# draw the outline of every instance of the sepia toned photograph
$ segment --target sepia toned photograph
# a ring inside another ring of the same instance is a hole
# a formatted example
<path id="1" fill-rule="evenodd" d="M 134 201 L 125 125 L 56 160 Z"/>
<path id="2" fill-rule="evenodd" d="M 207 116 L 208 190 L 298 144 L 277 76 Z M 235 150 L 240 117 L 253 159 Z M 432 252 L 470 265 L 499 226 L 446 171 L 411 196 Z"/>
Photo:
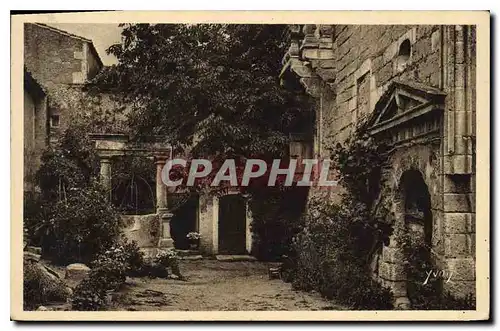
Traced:
<path id="1" fill-rule="evenodd" d="M 339 15 L 339 20 L 305 13 L 301 17 L 263 15 L 213 17 L 151 14 L 151 21 L 134 19 L 134 12 L 95 13 L 12 16 L 12 180 L 12 274 L 13 319 L 62 320 L 78 312 L 72 320 L 344 320 L 485 319 L 489 318 L 489 12 L 427 15 L 428 23 L 415 23 L 407 11 L 408 23 L 396 23 L 397 15 Z"/>

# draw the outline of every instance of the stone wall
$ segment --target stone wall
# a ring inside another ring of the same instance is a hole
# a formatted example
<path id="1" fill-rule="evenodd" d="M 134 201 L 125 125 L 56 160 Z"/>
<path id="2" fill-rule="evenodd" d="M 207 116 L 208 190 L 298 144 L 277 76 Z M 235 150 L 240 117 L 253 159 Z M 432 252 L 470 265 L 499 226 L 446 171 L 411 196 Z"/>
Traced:
<path id="1" fill-rule="evenodd" d="M 24 31 L 24 61 L 26 69 L 43 88 L 47 94 L 49 117 L 58 116 L 59 120 L 59 127 L 51 127 L 51 140 L 55 139 L 58 133 L 62 132 L 75 113 L 89 117 L 94 116 L 117 116 L 116 122 L 124 121 L 125 117 L 123 113 L 124 106 L 120 102 L 120 97 L 111 94 L 86 92 L 83 87 L 83 83 L 95 76 L 102 67 L 102 63 L 90 40 L 41 24 L 26 23 Z M 122 127 L 111 132 L 120 132 L 125 129 Z"/>
<path id="2" fill-rule="evenodd" d="M 24 176 L 25 180 L 24 185 L 24 191 L 31 191 L 32 189 L 33 176 L 36 170 L 36 168 L 32 162 L 36 158 L 35 154 L 36 150 L 35 145 L 36 141 L 35 134 L 35 125 L 36 103 L 36 99 L 25 90 L 24 93 Z"/>
<path id="3" fill-rule="evenodd" d="M 439 26 L 409 26 L 405 25 L 393 26 L 339 25 L 334 27 L 333 44 L 333 56 L 335 76 L 334 90 L 326 89 L 322 92 L 323 104 L 321 111 L 323 119 L 323 145 L 321 150 L 325 151 L 335 142 L 345 140 L 358 119 L 371 113 L 378 99 L 391 81 L 397 78 L 404 80 L 415 80 L 434 87 L 440 87 Z M 398 53 L 400 46 L 405 40 L 409 40 L 411 47 L 411 55 L 405 64 L 398 63 Z"/>
<path id="4" fill-rule="evenodd" d="M 120 102 L 120 98 L 118 95 L 86 91 L 82 85 L 73 85 L 60 84 L 52 86 L 48 91 L 49 98 L 48 103 L 49 113 L 52 115 L 60 115 L 60 120 L 59 127 L 55 128 L 51 127 L 51 140 L 57 139 L 57 135 L 61 133 L 76 117 L 83 118 L 89 123 L 92 122 L 97 124 L 91 133 L 122 133 L 127 132 L 126 120 L 129 108 Z"/>
<path id="5" fill-rule="evenodd" d="M 144 248 L 157 247 L 160 239 L 160 222 L 158 214 L 150 214 L 148 215 L 123 215 L 121 216 L 123 227 L 123 233 L 129 241 L 136 241 L 140 248 Z"/>
<path id="6" fill-rule="evenodd" d="M 217 200 L 212 196 L 208 194 L 201 194 L 199 204 L 199 232 L 201 236 L 200 241 L 200 251 L 205 254 L 212 254 L 217 251 L 218 241 L 218 229 L 214 223 L 214 219 L 218 211 L 218 207 Z"/>
<path id="7" fill-rule="evenodd" d="M 24 108 L 23 106 L 24 125 L 23 129 L 24 137 L 24 191 L 34 192 L 36 186 L 35 175 L 40 166 L 42 153 L 48 145 L 47 99 L 45 94 L 37 83 L 29 74 L 25 72 L 24 93 Z"/>
<path id="8" fill-rule="evenodd" d="M 81 73 L 82 61 L 78 54 L 83 51 L 83 44 L 82 40 L 72 38 L 41 26 L 34 24 L 26 23 L 24 33 L 24 59 L 25 65 L 35 78 L 45 86 L 50 86 L 54 84 L 73 84 L 73 73 Z"/>
<path id="9" fill-rule="evenodd" d="M 308 93 L 316 99 L 316 116 L 314 146 L 314 155 L 318 158 L 330 158 L 329 149 L 346 140 L 360 119 L 372 117 L 377 104 L 396 80 L 405 83 L 414 82 L 426 89 L 436 90 L 446 96 L 439 115 L 429 124 L 435 133 L 432 139 L 414 139 L 411 143 L 401 144 L 393 149 L 390 158 L 391 169 L 384 174 L 382 183 L 387 189 L 382 198 L 389 205 L 398 199 L 400 181 L 405 171 L 414 170 L 419 172 L 428 188 L 431 200 L 433 253 L 437 267 L 456 273 L 445 287 L 459 296 L 474 292 L 475 268 L 475 183 L 474 179 L 475 129 L 475 28 L 470 26 L 392 25 L 291 25 L 291 46 L 284 59 L 285 66 L 281 76 L 289 80 L 291 75 L 282 74 L 288 70 L 292 71 Z M 396 248 L 397 238 L 392 237 L 390 245 L 383 250 L 379 270 L 379 277 L 395 291 L 396 297 L 404 297 L 406 289 L 401 256 Z M 322 190 L 311 188 L 311 196 L 320 195 L 338 202 L 338 196 L 334 190 L 327 194 Z M 416 132 L 412 128 L 409 132 L 401 131 L 405 138 Z M 400 213 L 400 206 L 394 206 L 393 212 Z"/>
<path id="10" fill-rule="evenodd" d="M 50 86 L 54 84 L 81 84 L 98 72 L 102 66 L 100 59 L 98 59 L 97 54 L 91 51 L 91 41 L 84 38 L 72 35 L 63 31 L 40 24 L 26 23 L 24 31 L 24 55 L 25 65 L 37 80 L 44 86 Z"/>

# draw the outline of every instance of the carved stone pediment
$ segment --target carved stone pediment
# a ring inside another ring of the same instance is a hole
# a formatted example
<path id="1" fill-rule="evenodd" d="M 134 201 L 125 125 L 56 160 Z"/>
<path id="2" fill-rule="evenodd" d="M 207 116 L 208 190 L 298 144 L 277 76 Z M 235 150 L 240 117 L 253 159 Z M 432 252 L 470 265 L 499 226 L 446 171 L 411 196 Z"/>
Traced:
<path id="1" fill-rule="evenodd" d="M 439 132 L 444 106 L 444 101 L 446 94 L 441 90 L 416 82 L 410 82 L 392 81 L 377 103 L 374 111 L 369 121 L 370 132 L 374 135 L 384 134 L 389 137 L 396 143 L 415 138 L 422 137 L 429 134 L 433 134 Z"/>

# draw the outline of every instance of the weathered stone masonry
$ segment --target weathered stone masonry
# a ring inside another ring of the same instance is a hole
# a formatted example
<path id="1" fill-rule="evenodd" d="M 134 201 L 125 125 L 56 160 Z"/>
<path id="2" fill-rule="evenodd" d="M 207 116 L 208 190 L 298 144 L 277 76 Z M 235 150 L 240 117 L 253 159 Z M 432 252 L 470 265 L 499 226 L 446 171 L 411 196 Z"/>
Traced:
<path id="1" fill-rule="evenodd" d="M 92 94 L 84 91 L 83 84 L 94 77 L 104 66 L 91 40 L 42 24 L 34 23 L 26 23 L 24 31 L 24 58 L 25 68 L 44 89 L 47 93 L 48 115 L 47 121 L 50 128 L 51 141 L 56 140 L 58 133 L 62 132 L 71 119 L 71 115 L 76 113 L 97 114 L 107 113 L 114 116 L 123 113 L 124 106 L 115 100 L 116 96 L 104 93 Z"/>
<path id="2" fill-rule="evenodd" d="M 430 200 L 428 215 L 435 263 L 439 267 L 454 274 L 450 282 L 444 285 L 457 296 L 475 292 L 475 160 L 475 30 L 474 26 L 344 25 L 291 25 L 291 46 L 285 57 L 282 75 L 285 85 L 294 75 L 317 101 L 314 146 L 315 157 L 328 158 L 327 148 L 346 139 L 360 119 L 366 117 L 371 120 L 373 134 L 388 137 L 394 142 L 390 160 L 392 169 L 383 175 L 383 198 L 392 210 L 394 227 L 415 228 L 407 219 L 411 216 L 406 203 L 415 188 L 405 189 L 404 179 L 411 175 L 422 180 Z M 398 304 L 407 305 L 406 278 L 401 261 L 402 257 L 397 245 L 397 238 L 392 238 L 391 244 L 383 249 L 376 274 L 381 281 L 392 287 Z"/>
<path id="3" fill-rule="evenodd" d="M 91 40 L 65 32 L 43 24 L 31 23 L 26 23 L 24 31 L 24 51 L 25 65 L 33 75 L 45 85 L 51 86 L 57 84 L 82 84 L 88 79 L 92 78 L 103 66 Z"/>
<path id="4" fill-rule="evenodd" d="M 24 112 L 23 110 L 24 122 L 23 130 L 24 136 L 24 192 L 34 193 L 36 186 L 35 174 L 40 166 L 42 152 L 48 143 L 48 129 L 47 116 L 48 114 L 46 93 L 37 81 L 33 78 L 29 72 L 25 70 L 24 73 Z"/>
<path id="5" fill-rule="evenodd" d="M 87 80 L 92 78 L 104 67 L 93 45 L 92 41 L 43 24 L 31 23 L 25 23 L 24 35 L 25 95 L 24 101 L 25 165 L 25 191 L 34 191 L 37 185 L 33 177 L 40 165 L 40 157 L 49 144 L 56 141 L 59 133 L 63 131 L 75 114 L 91 117 L 105 114 L 115 119 L 114 126 L 118 128 L 117 124 L 123 119 L 124 107 L 117 101 L 113 95 L 104 93 L 94 94 L 84 91 L 83 84 Z"/>

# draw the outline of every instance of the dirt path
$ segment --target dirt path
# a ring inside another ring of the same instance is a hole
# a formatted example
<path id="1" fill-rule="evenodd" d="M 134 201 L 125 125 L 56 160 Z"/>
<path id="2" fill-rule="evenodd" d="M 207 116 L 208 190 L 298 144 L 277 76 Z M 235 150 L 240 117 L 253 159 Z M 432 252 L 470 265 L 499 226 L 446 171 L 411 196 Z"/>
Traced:
<path id="1" fill-rule="evenodd" d="M 278 280 L 269 280 L 267 268 L 267 264 L 260 262 L 221 262 L 214 260 L 202 260 L 198 261 L 181 261 L 181 270 L 187 281 L 168 279 L 128 278 L 125 288 L 115 295 L 114 304 L 111 310 L 162 310 L 181 311 L 234 310 L 341 310 L 342 308 L 322 298 L 317 293 L 311 294 L 292 290 L 291 285 Z"/>

